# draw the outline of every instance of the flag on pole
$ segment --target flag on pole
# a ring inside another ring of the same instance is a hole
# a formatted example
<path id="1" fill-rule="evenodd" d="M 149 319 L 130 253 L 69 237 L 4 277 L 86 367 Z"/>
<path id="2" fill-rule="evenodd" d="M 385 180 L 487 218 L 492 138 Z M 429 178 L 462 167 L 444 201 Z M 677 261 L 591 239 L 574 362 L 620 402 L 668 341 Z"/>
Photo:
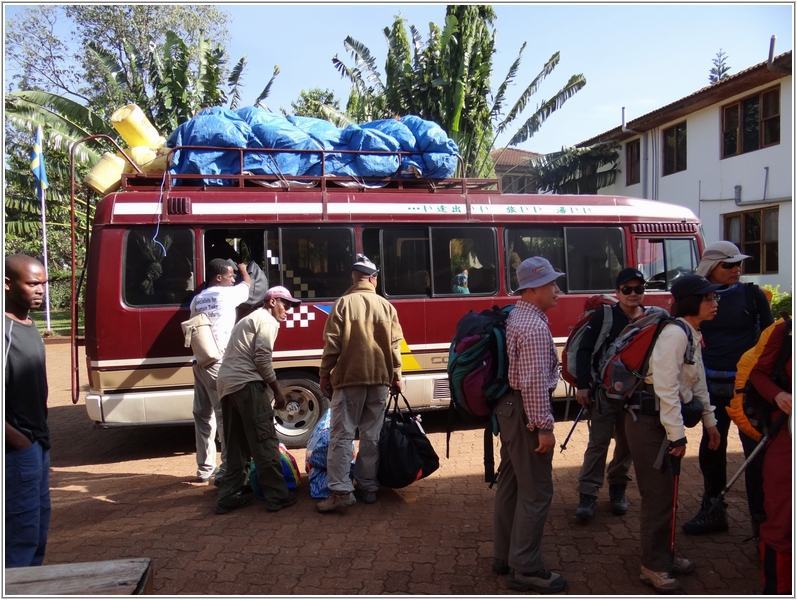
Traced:
<path id="1" fill-rule="evenodd" d="M 45 208 L 45 191 L 48 187 L 48 183 L 45 166 L 43 152 L 43 134 L 41 124 L 37 128 L 34 144 L 31 156 L 31 163 L 30 167 L 36 180 L 37 195 L 41 205 L 41 216 L 43 251 L 43 264 L 45 268 L 45 277 L 49 280 L 48 267 L 48 257 Z M 46 328 L 49 332 L 51 326 L 50 321 L 50 309 L 49 284 L 45 282 L 45 304 Z"/>
<path id="2" fill-rule="evenodd" d="M 43 134 L 41 124 L 37 127 L 35 140 L 31 157 L 31 163 L 30 167 L 36 179 L 37 197 L 42 201 L 44 197 L 44 192 L 48 187 L 48 183 L 43 154 Z"/>

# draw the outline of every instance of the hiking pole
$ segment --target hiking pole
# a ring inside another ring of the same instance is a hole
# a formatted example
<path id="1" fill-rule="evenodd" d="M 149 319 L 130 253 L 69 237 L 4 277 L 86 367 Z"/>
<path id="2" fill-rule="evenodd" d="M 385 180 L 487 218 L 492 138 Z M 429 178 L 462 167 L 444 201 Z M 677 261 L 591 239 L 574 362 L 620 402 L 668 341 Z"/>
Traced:
<path id="1" fill-rule="evenodd" d="M 676 527 L 677 501 L 679 484 L 681 461 L 681 457 L 679 456 L 670 455 L 670 459 L 674 478 L 673 492 L 672 521 L 670 547 L 670 552 L 671 556 L 670 561 L 671 566 L 675 561 L 675 535 Z"/>
<path id="2" fill-rule="evenodd" d="M 560 446 L 560 453 L 564 451 L 570 438 L 571 437 L 578 422 L 582 416 L 585 410 L 585 406 L 582 406 L 574 421 L 573 425 L 564 442 Z"/>
<path id="3" fill-rule="evenodd" d="M 765 446 L 774 436 L 782 425 L 788 418 L 788 414 L 782 413 L 767 430 L 759 443 L 746 459 L 738 470 L 717 497 L 710 499 L 711 505 L 709 509 L 709 514 L 717 510 L 724 511 L 725 509 L 723 502 L 725 496 L 732 486 L 759 453 L 763 450 Z"/>

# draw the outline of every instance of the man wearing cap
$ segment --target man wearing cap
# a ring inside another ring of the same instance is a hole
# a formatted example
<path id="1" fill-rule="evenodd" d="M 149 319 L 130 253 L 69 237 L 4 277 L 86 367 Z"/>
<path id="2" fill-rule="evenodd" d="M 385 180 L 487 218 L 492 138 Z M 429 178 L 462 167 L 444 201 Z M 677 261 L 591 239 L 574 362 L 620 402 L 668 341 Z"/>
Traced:
<path id="1" fill-rule="evenodd" d="M 327 460 L 327 473 L 330 496 L 318 503 L 317 508 L 321 513 L 355 504 L 353 484 L 349 476 L 355 430 L 359 430 L 359 446 L 354 469 L 354 476 L 363 501 L 368 504 L 376 502 L 378 454 L 378 442 L 389 389 L 397 393 L 401 388 L 401 360 L 400 345 L 403 335 L 395 308 L 376 292 L 378 269 L 366 256 L 359 254 L 351 272 L 353 285 L 332 305 L 324 331 L 325 344 L 319 371 L 321 389 L 331 397 L 330 414 L 330 438 Z"/>
<path id="2" fill-rule="evenodd" d="M 591 409 L 591 425 L 588 444 L 578 479 L 577 491 L 580 497 L 576 515 L 583 520 L 590 520 L 594 515 L 598 493 L 604 482 L 604 473 L 609 445 L 613 435 L 615 439 L 614 454 L 607 471 L 611 509 L 614 514 L 623 515 L 627 512 L 626 487 L 630 479 L 629 472 L 632 462 L 625 432 L 625 413 L 622 404 L 614 403 L 603 394 L 591 375 L 597 371 L 599 360 L 607 348 L 620 334 L 626 326 L 643 316 L 648 310 L 642 305 L 645 291 L 645 280 L 643 274 L 637 269 L 630 267 L 621 270 L 616 279 L 616 294 L 618 301 L 613 307 L 605 306 L 594 312 L 584 331 L 576 356 L 577 382 L 577 400 L 581 406 Z M 593 355 L 596 344 L 600 345 Z"/>
<path id="3" fill-rule="evenodd" d="M 287 289 L 281 286 L 269 288 L 264 299 L 264 305 L 240 320 L 233 329 L 217 379 L 218 394 L 221 400 L 227 456 L 227 473 L 220 485 L 216 514 L 224 514 L 252 503 L 253 493 L 244 491 L 246 464 L 250 457 L 254 460 L 258 481 L 264 491 L 267 511 L 278 511 L 294 504 L 298 498 L 295 490 L 289 491 L 283 475 L 279 450 L 279 443 L 273 421 L 273 408 L 280 409 L 286 407 L 286 401 L 277 381 L 272 362 L 273 347 L 278 334 L 280 323 L 286 320 L 287 311 L 298 306 L 302 302 L 292 297 Z"/>
<path id="4" fill-rule="evenodd" d="M 551 395 L 559 380 L 559 361 L 545 312 L 556 306 L 559 289 L 555 280 L 565 273 L 555 271 L 549 260 L 536 256 L 524 260 L 517 269 L 519 300 L 507 319 L 507 347 L 510 391 L 499 399 L 494 411 L 500 427 L 501 447 L 500 473 L 494 511 L 494 554 L 493 569 L 496 573 L 508 575 L 508 584 L 512 589 L 525 592 L 533 589 L 542 594 L 558 592 L 566 588 L 566 580 L 562 575 L 545 570 L 541 544 L 544 528 L 553 494 L 552 461 L 555 442 Z"/>
<path id="5" fill-rule="evenodd" d="M 699 462 L 704 481 L 704 492 L 699 512 L 683 525 L 684 532 L 697 535 L 715 531 L 728 531 L 728 521 L 724 510 L 710 511 L 711 505 L 710 499 L 718 496 L 727 483 L 726 462 L 727 438 L 731 421 L 726 409 L 734 395 L 736 366 L 743 353 L 756 344 L 761 331 L 774 322 L 768 299 L 759 287 L 751 283 L 740 283 L 742 261 L 750 256 L 740 252 L 736 245 L 728 241 L 719 241 L 706 246 L 696 273 L 705 277 L 712 283 L 727 286 L 716 292 L 720 301 L 716 317 L 701 327 L 704 343 L 703 356 L 711 402 L 716 408 L 715 412 L 722 441 L 717 450 L 708 449 L 708 437 L 704 429 L 699 451 Z M 745 482 L 754 535 L 757 535 L 759 523 L 765 519 L 760 468 L 760 462 L 748 467 L 745 473 Z M 756 442 L 739 431 L 745 456 L 756 446 Z"/>
<path id="6" fill-rule="evenodd" d="M 197 482 L 208 483 L 214 476 L 217 487 L 226 472 L 226 448 L 223 436 L 222 412 L 216 388 L 216 380 L 223 358 L 209 366 L 202 366 L 194 358 L 192 367 L 194 378 L 194 393 L 193 410 L 196 442 Z M 215 258 L 209 261 L 206 271 L 207 287 L 193 298 L 190 306 L 192 318 L 202 312 L 210 319 L 212 331 L 219 349 L 223 350 L 226 346 L 235 323 L 237 306 L 248 300 L 251 280 L 244 264 L 237 265 L 243 281 L 236 285 L 232 259 Z M 216 448 L 215 441 L 217 430 L 221 441 L 221 464 L 216 470 Z"/>

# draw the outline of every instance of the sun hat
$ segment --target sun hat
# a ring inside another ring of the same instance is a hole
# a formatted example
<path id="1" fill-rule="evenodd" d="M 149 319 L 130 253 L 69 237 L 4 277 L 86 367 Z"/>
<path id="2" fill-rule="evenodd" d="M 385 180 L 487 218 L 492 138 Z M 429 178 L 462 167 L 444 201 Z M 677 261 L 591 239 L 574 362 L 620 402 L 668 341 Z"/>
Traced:
<path id="1" fill-rule="evenodd" d="M 517 268 L 516 272 L 519 284 L 514 293 L 519 294 L 523 289 L 539 287 L 547 284 L 564 275 L 564 272 L 556 271 L 548 260 L 542 257 L 536 256 L 525 259 Z"/>
<path id="2" fill-rule="evenodd" d="M 267 291 L 263 300 L 266 302 L 273 298 L 283 299 L 288 301 L 294 308 L 301 304 L 301 300 L 292 297 L 289 291 L 284 286 L 274 286 Z"/>
<path id="3" fill-rule="evenodd" d="M 727 241 L 719 241 L 708 245 L 704 250 L 701 260 L 696 270 L 696 274 L 706 277 L 710 274 L 719 263 L 724 262 L 731 263 L 740 262 L 750 257 L 750 255 L 742 254 L 737 246 L 731 242 Z"/>
<path id="4" fill-rule="evenodd" d="M 374 263 L 363 254 L 357 254 L 356 258 L 356 262 L 352 266 L 352 271 L 358 271 L 364 273 L 369 276 L 377 275 L 379 271 Z"/>

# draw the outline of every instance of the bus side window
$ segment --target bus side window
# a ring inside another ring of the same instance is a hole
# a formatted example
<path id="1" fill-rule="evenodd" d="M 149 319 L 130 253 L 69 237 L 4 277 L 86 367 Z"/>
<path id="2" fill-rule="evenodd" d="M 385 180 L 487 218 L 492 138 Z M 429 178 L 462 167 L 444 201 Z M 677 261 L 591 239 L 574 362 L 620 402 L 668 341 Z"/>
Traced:
<path id="1" fill-rule="evenodd" d="M 363 250 L 381 269 L 378 284 L 383 292 L 389 296 L 431 296 L 429 276 L 429 253 L 428 230 L 424 227 L 386 227 L 381 229 L 377 228 L 367 228 L 363 230 Z M 381 245 L 379 239 L 381 233 Z"/>
<path id="2" fill-rule="evenodd" d="M 342 295 L 351 285 L 350 267 L 354 261 L 354 230 L 350 227 L 315 227 L 313 228 L 280 228 L 282 283 L 292 294 L 296 298 L 303 299 L 336 298 Z"/>
<path id="3" fill-rule="evenodd" d="M 594 227 L 565 227 L 565 238 L 567 251 L 566 262 L 566 274 L 570 292 L 609 292 L 615 289 L 615 278 L 625 264 L 624 237 L 622 228 Z"/>
<path id="4" fill-rule="evenodd" d="M 436 295 L 462 293 L 453 291 L 452 285 L 461 266 L 468 271 L 468 294 L 493 294 L 497 292 L 497 240 L 494 227 L 466 227 L 464 228 L 432 228 L 432 279 L 433 291 Z"/>
<path id="5" fill-rule="evenodd" d="M 695 238 L 666 239 L 662 238 L 637 238 L 636 243 L 636 256 L 637 266 L 647 278 L 647 289 L 668 290 L 675 279 L 680 276 L 694 272 L 699 262 Z"/>
<path id="6" fill-rule="evenodd" d="M 551 225 L 553 226 L 523 227 L 507 227 L 504 231 L 504 241 L 507 284 L 507 290 L 510 294 L 517 289 L 518 283 L 516 270 L 522 261 L 532 256 L 541 256 L 549 260 L 555 269 L 565 272 L 565 259 L 563 230 L 561 226 Z M 567 292 L 569 288 L 565 278 L 558 278 L 557 283 L 562 291 Z"/>
<path id="7" fill-rule="evenodd" d="M 174 227 L 162 226 L 155 237 L 156 227 L 134 227 L 125 233 L 123 264 L 123 299 L 126 304 L 137 307 L 175 305 L 187 305 L 194 294 L 195 286 L 195 249 L 193 232 L 188 227 Z"/>

